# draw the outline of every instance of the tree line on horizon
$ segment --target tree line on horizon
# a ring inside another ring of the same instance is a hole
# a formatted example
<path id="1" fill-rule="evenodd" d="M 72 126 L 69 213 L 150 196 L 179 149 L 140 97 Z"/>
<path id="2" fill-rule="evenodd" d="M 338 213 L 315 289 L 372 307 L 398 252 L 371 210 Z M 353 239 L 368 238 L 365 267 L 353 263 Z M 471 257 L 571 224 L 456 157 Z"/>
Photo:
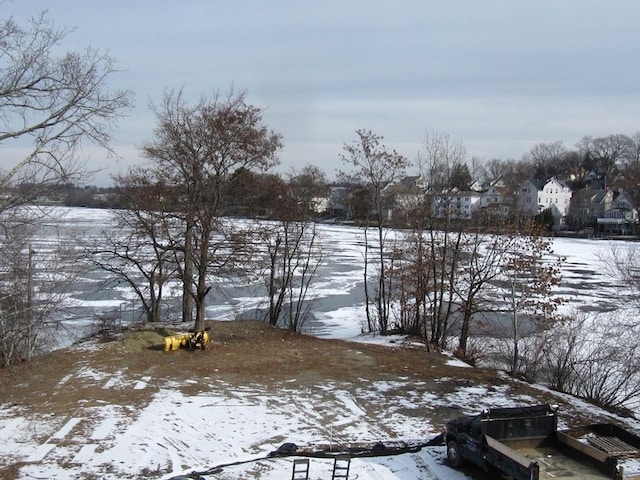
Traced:
<path id="1" fill-rule="evenodd" d="M 473 156 L 470 161 L 465 157 L 459 162 L 453 164 L 445 182 L 438 181 L 431 185 L 424 185 L 422 189 L 434 192 L 436 186 L 444 191 L 455 189 L 465 191 L 475 188 L 481 190 L 498 182 L 514 193 L 525 180 L 542 181 L 554 178 L 564 181 L 571 190 L 613 188 L 623 189 L 630 194 L 636 205 L 640 205 L 640 130 L 633 135 L 613 134 L 603 137 L 584 136 L 574 149 L 566 148 L 562 141 L 537 144 L 519 159 L 498 159 L 484 160 Z M 336 180 L 329 182 L 327 173 L 317 166 L 308 164 L 300 169 L 293 169 L 286 174 L 271 172 L 258 172 L 242 168 L 236 175 L 233 190 L 230 194 L 226 211 L 227 215 L 246 216 L 278 216 L 271 193 L 278 192 L 290 186 L 310 208 L 310 214 L 331 217 L 334 212 L 318 210 L 316 200 L 329 197 L 331 187 L 343 187 L 349 190 L 347 201 L 350 207 L 348 214 L 355 220 L 365 219 L 371 206 L 371 193 L 362 190 L 361 181 L 339 171 Z M 72 184 L 59 184 L 39 191 L 41 198 L 47 198 L 66 206 L 109 208 L 122 208 L 118 184 L 109 187 L 79 186 Z M 429 133 L 424 140 L 425 150 L 420 152 L 416 161 L 408 163 L 407 174 L 417 173 L 423 175 L 420 165 L 429 147 Z M 40 186 L 27 183 L 15 188 L 28 190 L 33 187 L 37 191 Z M 432 132 L 431 137 L 440 135 Z M 393 200 L 387 200 L 390 207 Z"/>

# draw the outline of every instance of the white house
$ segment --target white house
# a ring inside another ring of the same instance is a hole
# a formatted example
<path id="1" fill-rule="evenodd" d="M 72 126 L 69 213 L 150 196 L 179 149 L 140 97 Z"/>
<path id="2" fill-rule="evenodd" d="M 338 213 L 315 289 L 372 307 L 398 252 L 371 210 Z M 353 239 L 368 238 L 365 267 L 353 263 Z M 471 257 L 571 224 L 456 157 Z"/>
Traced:
<path id="1" fill-rule="evenodd" d="M 461 191 L 455 188 L 444 192 L 433 197 L 432 210 L 435 217 L 444 218 L 448 214 L 450 218 L 461 219 L 471 219 L 473 212 L 478 208 L 482 194 L 474 191 Z"/>
<path id="2" fill-rule="evenodd" d="M 558 225 L 563 223 L 569 209 L 572 192 L 565 182 L 560 181 L 554 177 L 545 182 L 534 181 L 528 180 L 522 183 L 518 190 L 517 199 L 517 205 L 520 212 L 525 215 L 534 216 L 549 208 L 555 219 L 555 223 Z"/>
<path id="3" fill-rule="evenodd" d="M 539 214 L 538 201 L 538 193 L 541 187 L 540 182 L 529 180 L 527 180 L 520 185 L 517 194 L 517 206 L 519 211 L 523 214 L 532 216 Z"/>

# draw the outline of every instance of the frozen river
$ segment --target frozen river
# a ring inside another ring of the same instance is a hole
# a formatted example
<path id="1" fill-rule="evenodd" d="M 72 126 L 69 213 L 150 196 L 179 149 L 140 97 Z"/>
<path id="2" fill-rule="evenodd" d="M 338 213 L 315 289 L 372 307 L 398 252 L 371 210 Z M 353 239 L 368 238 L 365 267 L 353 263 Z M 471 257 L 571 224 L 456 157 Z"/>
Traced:
<path id="1" fill-rule="evenodd" d="M 361 228 L 339 225 L 319 225 L 319 231 L 324 253 L 323 261 L 314 280 L 311 294 L 313 301 L 310 318 L 305 325 L 305 330 L 320 337 L 351 338 L 360 335 L 365 321 L 363 278 L 363 260 L 364 238 Z M 609 241 L 601 240 L 556 238 L 554 242 L 554 253 L 567 259 L 562 266 L 563 280 L 558 292 L 565 298 L 564 310 L 605 311 L 617 309 L 628 295 L 602 267 L 597 254 L 610 248 Z M 126 322 L 137 319 L 139 311 L 136 298 L 131 291 L 123 286 L 103 287 L 104 272 L 95 269 L 84 272 L 69 293 L 70 305 L 65 314 L 64 321 L 67 325 L 92 325 L 98 317 L 110 317 Z M 265 305 L 264 289 L 259 282 L 251 285 L 225 282 L 208 297 L 207 318 L 228 319 L 254 317 Z M 78 208 L 55 209 L 64 214 L 57 234 L 71 242 L 98 234 L 109 229 L 111 210 Z M 177 298 L 169 299 L 162 311 L 165 319 L 174 321 L 178 319 L 180 310 Z M 629 246 L 630 242 L 620 242 L 616 245 Z M 51 239 L 42 238 L 43 245 Z"/>

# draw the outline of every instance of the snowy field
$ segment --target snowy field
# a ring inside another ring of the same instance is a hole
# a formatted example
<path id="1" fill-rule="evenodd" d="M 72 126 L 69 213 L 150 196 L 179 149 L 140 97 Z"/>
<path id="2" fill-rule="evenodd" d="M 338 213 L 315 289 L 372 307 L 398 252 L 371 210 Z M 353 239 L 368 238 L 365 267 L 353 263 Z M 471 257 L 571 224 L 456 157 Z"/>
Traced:
<path id="1" fill-rule="evenodd" d="M 308 445 L 320 443 L 389 440 L 426 440 L 438 434 L 443 425 L 417 420 L 405 413 L 418 405 L 457 405 L 463 413 L 474 413 L 484 407 L 531 405 L 533 398 L 519 395 L 500 385 L 462 387 L 442 397 L 422 390 L 420 384 L 409 378 L 398 378 L 396 382 L 376 382 L 354 395 L 339 384 L 317 385 L 300 392 L 294 378 L 275 393 L 259 385 L 247 385 L 242 389 L 233 388 L 215 379 L 205 379 L 212 387 L 206 394 L 187 395 L 171 383 L 153 384 L 152 376 L 135 378 L 79 368 L 71 374 L 103 386 L 105 393 L 110 390 L 149 391 L 149 402 L 134 414 L 125 405 L 114 406 L 98 398 L 73 407 L 65 416 L 34 417 L 23 406 L 6 403 L 0 409 L 0 459 L 26 462 L 16 478 L 23 480 L 38 479 L 98 479 L 105 480 L 149 478 L 167 479 L 196 470 L 203 471 L 217 465 L 247 461 L 203 478 L 224 480 L 241 479 L 286 480 L 291 478 L 292 458 L 264 459 L 284 442 Z M 322 240 L 331 250 L 315 284 L 314 321 L 310 333 L 323 337 L 362 340 L 362 239 L 358 228 L 322 225 Z M 597 252 L 609 247 L 606 241 L 556 239 L 554 243 L 556 254 L 566 257 L 562 291 L 573 308 L 597 306 L 605 310 L 617 308 L 622 294 L 615 282 L 598 267 Z M 428 447 L 419 452 L 395 456 L 352 459 L 349 479 L 356 480 L 461 480 L 469 477 L 445 465 L 443 447 Z M 87 292 L 79 290 L 73 293 L 79 308 L 67 322 L 82 322 L 107 309 L 127 307 L 132 301 L 126 290 L 92 293 L 87 301 Z M 208 317 L 220 319 L 231 318 L 260 307 L 260 299 L 251 296 L 251 289 L 230 287 L 208 307 Z M 104 210 L 69 209 L 64 229 L 79 232 L 93 232 L 108 220 L 109 212 Z M 311 464 L 309 480 L 331 479 L 332 460 L 313 458 Z M 379 401 L 383 394 L 391 399 L 388 418 L 371 418 L 365 414 L 364 405 Z M 415 394 L 393 397 L 390 393 L 400 384 L 411 384 Z M 593 408 L 577 400 L 573 404 L 586 411 Z M 86 278 L 85 286 L 97 279 Z M 65 388 L 63 379 L 58 388 Z"/>
<path id="2" fill-rule="evenodd" d="M 211 381 L 211 391 L 198 396 L 185 396 L 170 382 L 157 392 L 146 407 L 133 416 L 126 408 L 111 405 L 89 408 L 78 407 L 65 418 L 52 417 L 35 420 L 16 415 L 21 410 L 19 406 L 4 408 L 0 417 L 0 429 L 4 440 L 0 450 L 2 457 L 20 458 L 28 464 L 20 470 L 20 479 L 73 479 L 169 478 L 197 470 L 204 471 L 216 465 L 245 462 L 204 478 L 231 480 L 244 479 L 281 480 L 291 478 L 292 458 L 264 459 L 268 454 L 287 440 L 302 445 L 342 441 L 375 441 L 391 437 L 422 440 L 436 434 L 438 427 L 425 422 L 409 423 L 397 412 L 427 398 L 405 398 L 403 404 L 390 408 L 391 415 L 386 421 L 366 417 L 360 404 L 377 401 L 379 393 L 395 389 L 394 383 L 374 384 L 355 398 L 335 384 L 320 385 L 303 392 L 296 388 L 295 378 L 276 395 L 257 385 L 248 385 L 240 389 L 206 378 L 200 381 Z M 349 478 L 362 480 L 421 479 L 461 480 L 467 477 L 443 464 L 444 450 L 439 447 L 396 456 L 353 459 Z M 500 394 L 488 395 L 487 389 L 477 388 L 460 393 L 460 399 L 478 407 L 490 404 L 513 404 Z M 132 384 L 93 371 L 83 373 L 88 381 L 103 382 L 105 389 L 153 389 L 144 379 Z M 331 478 L 332 460 L 315 458 L 310 461 L 310 480 Z M 153 473 L 173 467 L 174 473 L 160 477 Z M 33 437 L 42 437 L 44 432 L 48 438 L 44 443 L 34 442 Z"/>
<path id="3" fill-rule="evenodd" d="M 153 478 L 167 480 L 196 471 L 205 472 L 223 464 L 222 470 L 201 478 L 223 480 L 289 480 L 294 457 L 266 458 L 284 442 L 292 442 L 299 446 L 385 441 L 425 442 L 438 434 L 447 418 L 434 423 L 410 413 L 418 406 L 456 406 L 451 415 L 476 413 L 483 408 L 528 405 L 536 403 L 533 398 L 513 391 L 506 380 L 504 385 L 463 385 L 444 395 L 429 391 L 421 381 L 414 378 L 399 377 L 395 380 L 370 382 L 355 391 L 336 381 L 300 388 L 295 377 L 271 389 L 260 384 L 232 385 L 218 378 L 194 376 L 191 382 L 205 384 L 208 388 L 198 394 L 187 394 L 180 390 L 186 386 L 162 379 L 161 385 L 153 379 L 153 373 L 134 378 L 125 371 L 111 373 L 82 366 L 81 359 L 75 369 L 63 378 L 51 394 L 52 398 L 75 377 L 102 389 L 105 398 L 115 398 L 116 393 L 137 398 L 129 404 L 88 397 L 71 406 L 65 415 L 35 415 L 19 404 L 3 404 L 0 413 L 0 464 L 24 462 L 15 479 L 68 479 L 105 480 Z M 490 479 L 477 471 L 472 478 L 446 466 L 444 447 L 424 447 L 417 453 L 352 459 L 349 479 L 354 480 L 437 480 Z M 332 459 L 311 458 L 309 480 L 331 479 Z M 558 395 L 573 407 L 589 416 L 604 413 L 579 401 Z M 382 401 L 386 401 L 383 418 L 367 415 L 371 406 Z M 463 370 L 471 368 L 452 359 L 451 363 Z M 100 347 L 85 344 L 82 348 L 90 352 Z M 640 425 L 635 421 L 630 427 L 638 429 Z M 147 401 L 140 405 L 142 395 Z"/>
<path id="4" fill-rule="evenodd" d="M 201 477 L 208 480 L 289 480 L 294 457 L 266 458 L 286 441 L 299 446 L 337 444 L 348 445 L 360 442 L 392 441 L 423 442 L 438 434 L 449 416 L 433 422 L 410 413 L 417 407 L 456 406 L 451 415 L 476 413 L 483 408 L 529 405 L 537 403 L 532 397 L 518 393 L 507 383 L 495 385 L 460 384 L 447 394 L 436 394 L 414 377 L 399 377 L 392 381 L 372 381 L 355 390 L 337 381 L 300 387 L 295 377 L 270 389 L 260 384 L 232 385 L 218 378 L 193 376 L 192 380 L 178 384 L 164 378 L 154 381 L 152 367 L 148 375 L 132 376 L 125 370 L 114 372 L 101 371 L 84 366 L 80 355 L 77 367 L 62 379 L 49 395 L 54 398 L 75 377 L 104 391 L 104 397 L 85 398 L 70 406 L 65 414 L 36 415 L 27 407 L 12 403 L 2 404 L 0 410 L 0 464 L 24 462 L 15 479 L 66 479 L 107 480 L 153 478 L 167 480 L 196 471 L 205 472 L 223 464 L 222 471 Z M 352 459 L 349 479 L 354 480 L 437 480 L 490 479 L 477 471 L 469 470 L 471 477 L 446 466 L 444 447 L 424 447 L 418 452 L 398 455 Z M 332 459 L 311 458 L 309 480 L 331 479 Z M 605 413 L 578 400 L 557 396 L 590 419 Z M 208 387 L 197 394 L 183 392 L 190 382 L 204 384 Z M 368 414 L 372 406 L 383 402 L 385 415 L 381 417 Z M 130 403 L 109 401 L 117 396 L 132 397 Z M 471 368 L 453 359 L 449 362 L 464 371 Z M 100 347 L 84 344 L 87 353 Z M 634 422 L 629 426 L 639 430 L 640 423 Z M 442 377 L 442 383 L 452 379 Z"/>

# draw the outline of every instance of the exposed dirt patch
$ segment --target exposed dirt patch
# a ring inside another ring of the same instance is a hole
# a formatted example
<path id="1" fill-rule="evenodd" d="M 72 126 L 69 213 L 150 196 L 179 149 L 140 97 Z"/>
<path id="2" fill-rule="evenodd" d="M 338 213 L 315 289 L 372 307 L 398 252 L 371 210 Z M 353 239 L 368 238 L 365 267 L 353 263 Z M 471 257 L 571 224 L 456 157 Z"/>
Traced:
<path id="1" fill-rule="evenodd" d="M 130 402 L 136 391 L 105 389 L 98 371 L 111 376 L 152 377 L 159 388 L 165 382 L 199 388 L 192 380 L 194 376 L 209 380 L 213 378 L 240 385 L 255 383 L 274 386 L 290 379 L 296 379 L 298 384 L 314 385 L 332 381 L 353 383 L 354 387 L 367 382 L 410 377 L 421 382 L 427 382 L 434 393 L 447 393 L 462 386 L 510 384 L 512 391 L 545 400 L 545 393 L 520 382 L 514 382 L 494 371 L 448 365 L 448 356 L 433 352 L 414 342 L 393 347 L 317 338 L 281 330 L 259 321 L 210 322 L 212 341 L 205 350 L 163 352 L 164 335 L 175 333 L 176 329 L 147 327 L 121 334 L 114 340 L 88 348 L 82 345 L 54 352 L 33 362 L 0 371 L 3 379 L 0 389 L 0 401 L 24 405 L 45 406 L 52 412 L 63 410 L 81 400 L 90 401 L 94 399 L 109 400 L 108 395 L 126 395 Z M 48 397 L 55 390 L 55 400 Z M 203 380 L 201 388 L 208 388 Z"/>

